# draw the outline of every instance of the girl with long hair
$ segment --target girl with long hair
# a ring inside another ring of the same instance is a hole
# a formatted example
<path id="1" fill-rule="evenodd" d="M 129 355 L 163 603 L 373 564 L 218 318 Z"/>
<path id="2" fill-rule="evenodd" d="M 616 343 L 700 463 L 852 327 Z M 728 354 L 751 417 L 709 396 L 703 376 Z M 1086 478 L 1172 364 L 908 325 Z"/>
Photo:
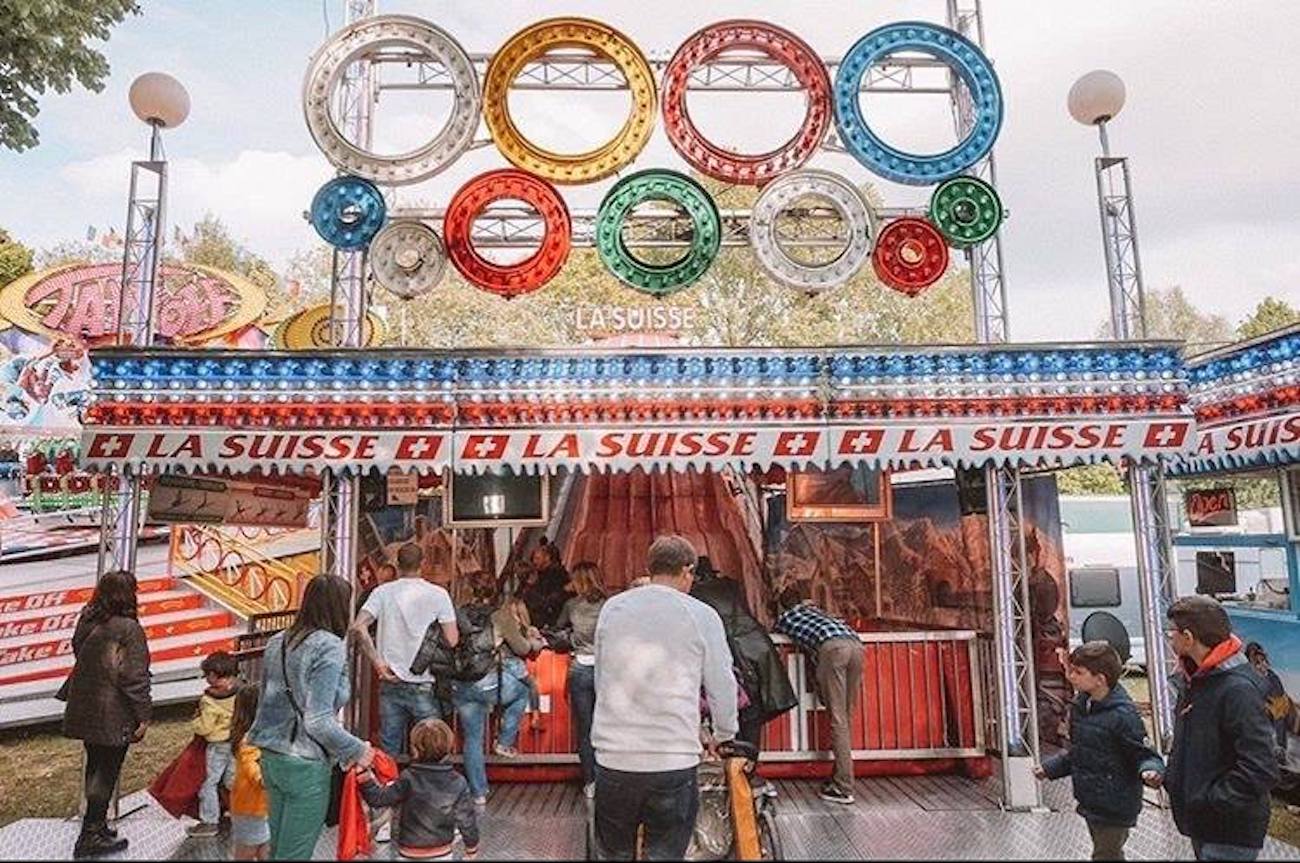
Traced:
<path id="1" fill-rule="evenodd" d="M 133 574 L 121 570 L 103 574 L 79 619 L 72 639 L 75 666 L 59 694 L 66 703 L 62 729 L 67 737 L 82 740 L 85 748 L 85 812 L 73 855 L 76 859 L 123 851 L 129 843 L 106 824 L 107 809 L 129 745 L 144 738 L 151 714 L 150 660 L 146 636 L 137 618 L 137 584 Z"/>
<path id="2" fill-rule="evenodd" d="M 248 743 L 245 738 L 255 719 L 258 707 L 260 688 L 255 684 L 243 683 L 236 694 L 230 732 L 230 744 L 235 760 L 235 777 L 230 796 L 231 836 L 234 860 L 265 860 L 269 851 L 270 836 L 267 797 L 262 777 L 260 749 Z"/>
<path id="3" fill-rule="evenodd" d="M 572 649 L 567 684 L 569 703 L 577 724 L 579 751 L 585 793 L 590 797 L 594 795 L 595 763 L 591 740 L 591 730 L 595 704 L 595 655 L 594 644 L 596 623 L 607 596 L 601 571 L 596 563 L 584 560 L 573 567 L 567 589 L 574 595 L 566 601 L 560 612 L 557 623 L 559 629 L 570 629 Z"/>
<path id="4" fill-rule="evenodd" d="M 352 591 L 348 581 L 333 575 L 317 575 L 309 581 L 292 626 L 271 638 L 264 652 L 260 702 L 253 725 L 246 736 L 248 743 L 261 749 L 262 776 L 267 795 L 271 858 L 278 860 L 310 859 L 323 828 L 329 803 L 332 765 L 369 767 L 373 754 L 369 744 L 347 732 L 336 716 L 351 697 L 344 638 L 348 628 Z"/>

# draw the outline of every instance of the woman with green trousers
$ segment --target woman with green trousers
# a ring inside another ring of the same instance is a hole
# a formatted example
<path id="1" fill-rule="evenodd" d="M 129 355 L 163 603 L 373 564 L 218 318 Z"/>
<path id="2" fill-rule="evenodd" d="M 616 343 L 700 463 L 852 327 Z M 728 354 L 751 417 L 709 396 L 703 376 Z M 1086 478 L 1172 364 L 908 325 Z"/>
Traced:
<path id="1" fill-rule="evenodd" d="M 338 713 L 351 698 L 345 641 L 352 587 L 336 576 L 318 575 L 308 582 L 297 617 L 289 628 L 271 638 L 264 652 L 259 709 L 246 739 L 262 750 L 261 764 L 268 797 L 271 860 L 310 860 L 323 829 L 330 798 L 332 765 L 369 767 L 373 753 L 368 743 L 350 734 L 338 721 Z"/>

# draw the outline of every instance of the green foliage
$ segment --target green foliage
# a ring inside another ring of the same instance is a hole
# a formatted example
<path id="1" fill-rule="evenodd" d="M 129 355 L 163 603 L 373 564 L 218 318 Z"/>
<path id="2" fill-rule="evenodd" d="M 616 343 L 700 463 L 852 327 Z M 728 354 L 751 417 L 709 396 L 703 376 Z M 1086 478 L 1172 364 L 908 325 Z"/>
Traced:
<path id="1" fill-rule="evenodd" d="M 1234 340 L 1235 334 L 1229 322 L 1222 315 L 1203 313 L 1194 306 L 1178 285 L 1163 289 L 1151 289 L 1146 292 L 1145 307 L 1148 339 L 1171 339 L 1185 341 L 1190 351 L 1194 353 L 1213 348 Z M 1102 339 L 1113 339 L 1111 324 L 1108 319 L 1098 328 L 1098 337 Z"/>
<path id="2" fill-rule="evenodd" d="M 1237 336 L 1243 340 L 1255 338 L 1296 323 L 1300 322 L 1300 310 L 1282 300 L 1269 296 L 1258 304 L 1253 312 L 1237 326 Z"/>
<path id="3" fill-rule="evenodd" d="M 1070 468 L 1056 473 L 1058 490 L 1061 495 L 1076 496 L 1117 495 L 1126 493 L 1123 478 L 1118 470 L 1110 464 L 1097 464 Z"/>
<path id="4" fill-rule="evenodd" d="M 90 40 L 103 41 L 108 40 L 111 26 L 139 11 L 135 0 L 0 0 L 0 147 L 21 151 L 37 144 L 40 136 L 30 121 L 38 114 L 38 98 L 50 88 L 59 93 L 67 93 L 75 82 L 95 92 L 101 91 L 110 67 L 101 52 L 87 45 Z"/>
<path id="5" fill-rule="evenodd" d="M 32 271 L 33 265 L 33 253 L 31 249 L 12 238 L 4 229 L 0 227 L 0 287 L 4 286 L 23 275 Z"/>
<path id="6" fill-rule="evenodd" d="M 180 258 L 184 263 L 201 265 L 243 276 L 263 290 L 267 290 L 277 283 L 277 276 L 268 263 L 236 241 L 223 221 L 209 213 L 196 223 L 188 236 L 179 235 Z"/>

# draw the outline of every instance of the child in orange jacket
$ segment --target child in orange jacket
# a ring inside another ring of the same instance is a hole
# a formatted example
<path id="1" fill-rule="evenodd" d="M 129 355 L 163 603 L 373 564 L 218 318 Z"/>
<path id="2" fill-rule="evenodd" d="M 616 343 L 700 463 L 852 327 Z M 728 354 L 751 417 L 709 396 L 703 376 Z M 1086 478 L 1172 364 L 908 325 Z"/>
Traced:
<path id="1" fill-rule="evenodd" d="M 256 715 L 259 697 L 259 686 L 252 684 L 243 684 L 236 694 L 232 720 L 230 742 L 235 763 L 235 775 L 230 797 L 231 829 L 234 860 L 267 860 L 270 839 L 267 796 L 262 780 L 260 760 L 260 749 L 245 742 L 244 738 Z"/>

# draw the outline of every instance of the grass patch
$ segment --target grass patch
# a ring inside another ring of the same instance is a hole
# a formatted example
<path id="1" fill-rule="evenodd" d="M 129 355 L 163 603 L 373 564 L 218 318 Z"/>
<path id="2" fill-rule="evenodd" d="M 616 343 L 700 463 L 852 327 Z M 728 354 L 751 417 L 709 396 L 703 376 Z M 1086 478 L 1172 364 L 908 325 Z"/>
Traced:
<path id="1" fill-rule="evenodd" d="M 67 817 L 76 814 L 82 786 L 82 742 L 62 737 L 58 721 L 0 732 L 0 827 L 24 818 L 41 817 Z M 191 738 L 190 721 L 196 701 L 155 708 L 151 725 L 143 742 L 131 746 L 122 770 L 120 788 L 123 796 L 146 788 L 156 776 L 181 750 Z"/>

